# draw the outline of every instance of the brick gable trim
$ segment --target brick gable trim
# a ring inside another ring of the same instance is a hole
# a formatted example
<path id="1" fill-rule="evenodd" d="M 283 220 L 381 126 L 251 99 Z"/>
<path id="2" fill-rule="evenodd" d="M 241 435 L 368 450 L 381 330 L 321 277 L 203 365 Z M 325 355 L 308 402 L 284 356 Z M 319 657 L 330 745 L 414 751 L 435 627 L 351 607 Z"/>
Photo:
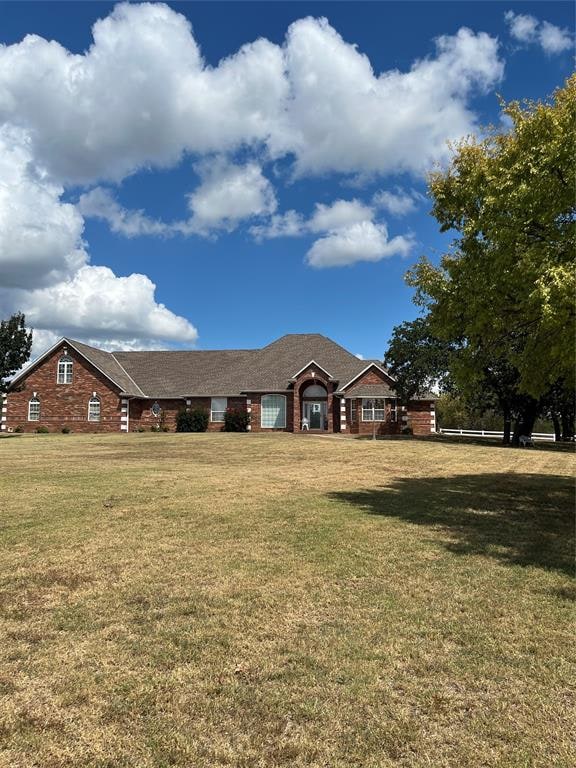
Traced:
<path id="1" fill-rule="evenodd" d="M 334 377 L 323 367 L 317 363 L 313 358 L 304 366 L 291 377 L 289 381 L 296 381 L 298 378 L 305 370 L 314 366 L 320 370 L 327 375 L 328 379 L 334 381 Z"/>
<path id="2" fill-rule="evenodd" d="M 394 382 L 394 380 L 382 367 L 375 363 L 371 363 L 362 370 L 362 371 L 355 376 L 348 382 L 339 388 L 338 394 L 343 393 L 349 387 L 358 379 L 371 369 L 374 368 L 384 375 L 389 381 Z"/>

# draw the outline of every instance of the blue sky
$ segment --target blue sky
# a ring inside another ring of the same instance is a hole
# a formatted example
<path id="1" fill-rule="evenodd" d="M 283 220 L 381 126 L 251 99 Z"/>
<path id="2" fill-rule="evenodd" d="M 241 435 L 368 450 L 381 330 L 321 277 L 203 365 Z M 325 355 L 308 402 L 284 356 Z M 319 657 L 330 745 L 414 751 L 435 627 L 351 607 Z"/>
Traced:
<path id="1" fill-rule="evenodd" d="M 36 352 L 62 333 L 110 348 L 174 347 L 225 348 L 261 346 L 285 333 L 322 332 L 361 356 L 381 358 L 394 325 L 417 316 L 402 275 L 422 253 L 436 261 L 451 239 L 439 234 L 426 197 L 425 172 L 447 159 L 446 142 L 500 120 L 497 93 L 506 99 L 544 98 L 562 84 L 574 67 L 572 3 L 428 2 L 199 2 L 121 6 L 105 3 L 0 3 L 0 263 L 0 307 L 3 315 L 22 308 L 37 331 Z"/>

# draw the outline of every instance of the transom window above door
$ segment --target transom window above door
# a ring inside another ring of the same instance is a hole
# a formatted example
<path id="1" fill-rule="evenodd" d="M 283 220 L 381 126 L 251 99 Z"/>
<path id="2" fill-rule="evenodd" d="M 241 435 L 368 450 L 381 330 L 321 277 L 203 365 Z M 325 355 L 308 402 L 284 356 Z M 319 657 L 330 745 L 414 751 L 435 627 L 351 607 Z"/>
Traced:
<path id="1" fill-rule="evenodd" d="M 313 384 L 306 387 L 302 392 L 302 397 L 307 398 L 323 398 L 327 397 L 327 390 L 321 385 Z"/>

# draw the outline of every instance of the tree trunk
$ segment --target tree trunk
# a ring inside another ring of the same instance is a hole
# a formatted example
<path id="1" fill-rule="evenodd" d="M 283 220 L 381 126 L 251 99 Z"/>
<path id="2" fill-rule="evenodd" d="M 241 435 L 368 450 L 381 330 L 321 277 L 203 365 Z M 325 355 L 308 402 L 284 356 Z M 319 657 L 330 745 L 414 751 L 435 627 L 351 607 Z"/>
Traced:
<path id="1" fill-rule="evenodd" d="M 530 436 L 532 433 L 534 424 L 538 414 L 538 402 L 534 400 L 529 400 L 520 413 L 517 419 L 512 439 L 512 445 L 518 448 L 520 436 Z"/>
<path id="2" fill-rule="evenodd" d="M 574 414 L 563 410 L 560 415 L 561 419 L 562 429 L 561 440 L 570 440 L 574 439 L 575 432 L 574 425 Z"/>
<path id="3" fill-rule="evenodd" d="M 552 411 L 551 418 L 553 423 L 555 438 L 555 442 L 561 441 L 562 437 L 562 430 L 560 422 L 558 415 L 555 411 Z"/>
<path id="4" fill-rule="evenodd" d="M 504 407 L 504 414 L 503 437 L 503 445 L 509 445 L 511 441 L 511 424 L 512 426 L 511 412 L 509 407 Z"/>

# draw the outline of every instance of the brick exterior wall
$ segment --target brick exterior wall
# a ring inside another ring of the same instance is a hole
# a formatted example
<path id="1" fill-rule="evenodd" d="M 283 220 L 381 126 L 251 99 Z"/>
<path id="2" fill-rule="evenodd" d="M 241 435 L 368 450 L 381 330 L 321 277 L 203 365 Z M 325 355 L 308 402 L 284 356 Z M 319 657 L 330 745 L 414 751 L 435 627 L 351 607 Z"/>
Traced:
<path id="1" fill-rule="evenodd" d="M 386 420 L 382 422 L 362 421 L 362 398 L 346 399 L 346 432 L 351 434 L 368 435 L 374 434 L 374 424 L 376 435 L 389 435 L 400 434 L 404 426 L 410 427 L 415 435 L 428 435 L 435 431 L 435 416 L 434 401 L 410 401 L 406 409 L 402 409 L 399 403 L 397 409 L 397 421 L 390 421 L 391 405 L 386 401 Z M 353 382 L 353 386 L 388 384 L 393 388 L 393 381 L 375 369 L 370 369 L 364 375 Z"/>
<path id="2" fill-rule="evenodd" d="M 412 428 L 414 435 L 429 435 L 435 432 L 436 428 L 435 419 L 435 405 L 434 401 L 411 401 L 408 406 L 407 411 L 407 424 Z"/>
<path id="3" fill-rule="evenodd" d="M 129 432 L 138 431 L 142 429 L 149 431 L 154 427 L 166 427 L 171 431 L 175 431 L 176 415 L 185 405 L 184 399 L 140 399 L 136 398 L 129 401 Z M 160 405 L 161 413 L 159 417 L 154 416 L 151 409 L 156 402 Z"/>
<path id="4" fill-rule="evenodd" d="M 74 432 L 121 432 L 122 412 L 120 390 L 73 349 L 67 346 L 67 354 L 73 361 L 72 384 L 57 384 L 58 363 L 66 345 L 63 343 L 24 379 L 17 388 L 6 396 L 4 419 L 5 431 L 13 431 L 18 427 L 27 432 L 34 432 L 40 427 L 46 427 L 51 432 L 60 432 L 65 426 Z M 88 422 L 88 402 L 94 391 L 100 399 L 100 422 Z M 28 404 L 35 391 L 40 401 L 40 421 L 28 421 Z"/>
<path id="5" fill-rule="evenodd" d="M 167 399 L 162 398 L 154 399 L 143 399 L 135 398 L 130 401 L 130 410 L 129 431 L 138 431 L 143 428 L 148 431 L 156 427 L 164 427 L 171 431 L 176 431 L 176 418 L 179 411 L 183 409 L 203 409 L 210 415 L 211 407 L 211 397 L 195 397 L 197 398 Z M 228 397 L 228 407 L 246 407 L 246 397 Z M 224 422 L 213 422 L 209 421 L 207 431 L 212 432 L 218 432 L 223 430 Z M 158 418 L 152 412 L 152 407 L 157 402 L 162 410 Z"/>

